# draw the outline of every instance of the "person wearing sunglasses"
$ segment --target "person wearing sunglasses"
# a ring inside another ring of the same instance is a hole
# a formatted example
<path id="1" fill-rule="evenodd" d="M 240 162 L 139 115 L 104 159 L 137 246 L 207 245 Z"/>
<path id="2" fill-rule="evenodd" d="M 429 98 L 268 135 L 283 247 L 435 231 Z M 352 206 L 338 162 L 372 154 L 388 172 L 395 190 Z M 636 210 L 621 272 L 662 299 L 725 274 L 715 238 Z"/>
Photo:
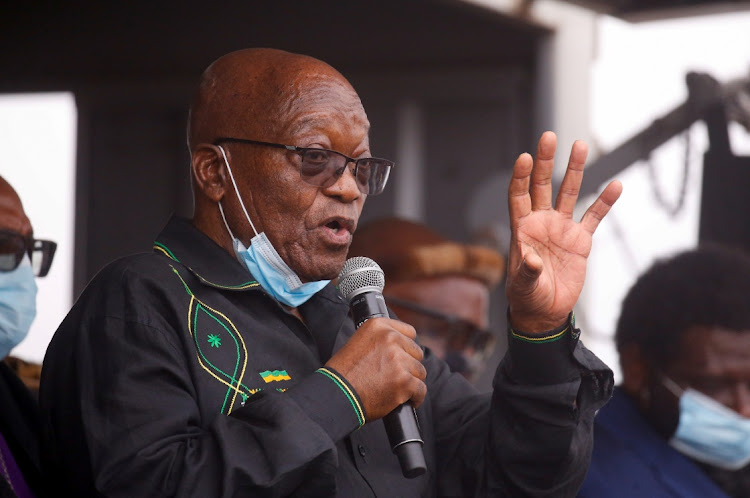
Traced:
<path id="1" fill-rule="evenodd" d="M 591 450 L 592 413 L 608 399 L 612 372 L 579 343 L 571 312 L 579 293 L 593 231 L 620 194 L 618 183 L 607 187 L 579 224 L 571 218 L 586 151 L 582 142 L 575 145 L 556 209 L 549 204 L 555 137 L 551 132 L 541 137 L 536 165 L 528 153 L 519 157 L 509 195 L 518 238 L 511 255 L 508 291 L 515 343 L 490 395 L 479 394 L 463 376 L 450 372 L 446 364 L 418 347 L 414 327 L 397 320 L 375 317 L 356 329 L 347 303 L 331 281 L 341 272 L 366 199 L 381 193 L 397 165 L 376 155 L 369 141 L 370 124 L 356 91 L 336 69 L 314 58 L 272 49 L 245 49 L 220 57 L 203 74 L 189 116 L 188 131 L 194 204 L 193 219 L 172 218 L 157 237 L 153 252 L 126 257 L 107 266 L 91 281 L 53 337 L 44 360 L 39 398 L 47 424 L 44 453 L 55 481 L 72 496 L 248 496 L 367 497 L 525 495 L 572 496 L 582 480 Z M 405 401 L 411 401 L 419 418 L 427 471 L 413 478 L 405 477 L 390 444 L 382 418 Z M 549 223 L 563 230 L 548 233 Z"/>
<path id="2" fill-rule="evenodd" d="M 420 344 L 445 361 L 451 371 L 460 373 L 472 382 L 484 368 L 496 342 L 496 335 L 488 330 L 490 295 L 505 273 L 505 259 L 498 251 L 484 246 L 460 243 L 446 239 L 423 224 L 396 217 L 386 217 L 372 222 L 359 228 L 349 249 L 349 257 L 366 256 L 377 262 L 385 274 L 384 298 L 398 318 L 415 327 Z"/>
<path id="3" fill-rule="evenodd" d="M 36 277 L 46 275 L 49 270 L 56 246 L 55 242 L 33 239 L 32 225 L 25 213 L 20 199 L 15 190 L 4 178 L 0 177 L 0 360 L 5 360 L 9 354 L 26 336 L 36 313 Z M 41 423 L 36 402 L 31 393 L 6 362 L 0 361 L 0 497 L 13 496 L 24 497 L 45 496 L 45 481 L 42 477 L 40 469 L 39 439 L 41 432 Z"/>
<path id="4" fill-rule="evenodd" d="M 590 470 L 579 496 L 586 498 L 650 497 L 675 496 L 687 498 L 750 497 L 750 308 L 747 297 L 750 293 L 750 255 L 743 251 L 715 244 L 704 244 L 697 248 L 683 251 L 657 261 L 637 279 L 624 298 L 615 333 L 615 341 L 622 369 L 622 380 L 611 401 L 596 417 L 594 451 Z"/>

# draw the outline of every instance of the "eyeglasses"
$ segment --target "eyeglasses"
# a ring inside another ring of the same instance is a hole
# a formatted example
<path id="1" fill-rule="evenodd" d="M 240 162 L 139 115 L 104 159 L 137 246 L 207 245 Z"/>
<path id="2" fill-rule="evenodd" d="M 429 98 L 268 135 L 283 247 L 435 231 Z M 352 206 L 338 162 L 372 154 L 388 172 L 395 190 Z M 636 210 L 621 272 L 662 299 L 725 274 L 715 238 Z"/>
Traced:
<path id="1" fill-rule="evenodd" d="M 24 255 L 28 254 L 31 261 L 33 271 L 35 275 L 41 277 L 46 276 L 49 271 L 57 246 L 56 242 L 45 240 L 33 239 L 29 237 L 25 237 L 17 232 L 6 230 L 0 230 L 0 272 L 6 272 L 14 270 L 18 267 L 22 260 Z"/>
<path id="2" fill-rule="evenodd" d="M 418 314 L 425 319 L 419 328 L 415 325 L 416 330 L 446 339 L 447 348 L 457 351 L 464 351 L 471 348 L 475 353 L 480 354 L 491 351 L 494 346 L 495 336 L 491 331 L 481 329 L 472 323 L 454 315 L 450 315 L 408 300 L 387 296 L 388 304 L 397 306 Z"/>
<path id="3" fill-rule="evenodd" d="M 334 185 L 343 174 L 349 163 L 354 163 L 353 172 L 359 191 L 368 195 L 377 195 L 383 191 L 394 163 L 390 160 L 375 158 L 365 158 L 355 159 L 338 152 L 326 149 L 300 147 L 238 138 L 224 137 L 216 140 L 213 145 L 218 145 L 223 142 L 238 143 L 273 147 L 282 149 L 299 154 L 301 158 L 300 173 L 301 179 L 307 183 L 318 187 L 325 188 Z"/>

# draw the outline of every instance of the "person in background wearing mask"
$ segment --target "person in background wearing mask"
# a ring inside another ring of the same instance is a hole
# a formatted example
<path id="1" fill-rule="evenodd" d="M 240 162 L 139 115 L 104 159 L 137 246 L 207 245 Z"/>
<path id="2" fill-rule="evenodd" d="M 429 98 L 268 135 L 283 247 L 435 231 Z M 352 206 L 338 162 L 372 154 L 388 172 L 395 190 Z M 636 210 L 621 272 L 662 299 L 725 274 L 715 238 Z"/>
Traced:
<path id="1" fill-rule="evenodd" d="M 481 372 L 494 347 L 495 337 L 487 328 L 491 293 L 502 279 L 505 269 L 505 260 L 499 252 L 484 246 L 464 244 L 448 240 L 422 224 L 394 217 L 388 217 L 370 223 L 358 229 L 349 251 L 349 257 L 364 256 L 375 260 L 385 273 L 384 295 L 387 303 L 401 320 L 415 327 L 421 345 L 429 348 L 449 365 L 451 371 L 460 373 L 471 381 Z"/>
<path id="2" fill-rule="evenodd" d="M 25 338 L 36 313 L 36 276 L 45 276 L 49 270 L 57 245 L 53 242 L 34 239 L 32 226 L 23 209 L 20 198 L 9 183 L 0 176 L 0 360 L 6 358 L 12 349 Z M 22 498 L 46 495 L 44 488 L 46 484 L 41 477 L 39 451 L 40 420 L 36 401 L 23 383 L 5 363 L 0 361 L 0 497 L 17 497 Z"/>
<path id="3" fill-rule="evenodd" d="M 686 498 L 749 497 L 750 491 L 750 255 L 735 250 L 712 245 L 681 253 L 669 259 L 658 261 L 636 281 L 624 300 L 615 335 L 623 378 L 612 399 L 598 414 L 595 421 L 595 442 L 591 466 L 579 496 L 592 498 L 680 496 Z"/>

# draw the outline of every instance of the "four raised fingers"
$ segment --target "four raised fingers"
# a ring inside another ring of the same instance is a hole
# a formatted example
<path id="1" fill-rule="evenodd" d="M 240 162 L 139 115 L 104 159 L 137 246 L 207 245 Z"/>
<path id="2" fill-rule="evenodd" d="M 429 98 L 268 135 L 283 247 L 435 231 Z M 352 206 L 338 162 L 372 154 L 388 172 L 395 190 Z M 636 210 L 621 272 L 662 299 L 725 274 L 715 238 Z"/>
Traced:
<path id="1" fill-rule="evenodd" d="M 551 208 L 552 188 L 552 175 L 556 142 L 556 135 L 548 130 L 541 137 L 538 144 L 536 158 L 532 159 L 528 153 L 521 154 L 515 162 L 508 192 L 509 212 L 511 223 L 527 215 L 533 210 L 542 210 Z M 567 168 L 557 196 L 555 210 L 571 218 L 577 202 L 588 152 L 588 148 L 585 142 L 579 140 L 573 143 Z M 615 181 L 609 185 L 589 208 L 580 222 L 589 233 L 593 234 L 600 222 L 618 198 L 622 190 L 621 182 Z"/>

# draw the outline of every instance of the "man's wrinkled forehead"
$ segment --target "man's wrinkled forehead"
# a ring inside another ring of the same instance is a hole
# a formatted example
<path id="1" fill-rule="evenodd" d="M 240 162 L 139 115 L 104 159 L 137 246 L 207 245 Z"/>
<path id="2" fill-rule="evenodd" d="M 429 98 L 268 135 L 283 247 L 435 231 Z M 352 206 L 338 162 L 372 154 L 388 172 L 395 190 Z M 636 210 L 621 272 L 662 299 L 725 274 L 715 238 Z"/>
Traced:
<path id="1" fill-rule="evenodd" d="M 313 127 L 322 119 L 335 119 L 341 122 L 342 126 L 350 125 L 363 126 L 369 130 L 369 123 L 360 99 L 356 92 L 342 76 L 332 71 L 318 71 L 314 67 L 301 70 L 295 74 L 287 74 L 285 83 L 275 82 L 275 86 L 278 91 L 274 104 L 275 109 L 269 110 L 277 116 L 277 121 L 281 129 L 279 131 L 295 134 Z"/>

